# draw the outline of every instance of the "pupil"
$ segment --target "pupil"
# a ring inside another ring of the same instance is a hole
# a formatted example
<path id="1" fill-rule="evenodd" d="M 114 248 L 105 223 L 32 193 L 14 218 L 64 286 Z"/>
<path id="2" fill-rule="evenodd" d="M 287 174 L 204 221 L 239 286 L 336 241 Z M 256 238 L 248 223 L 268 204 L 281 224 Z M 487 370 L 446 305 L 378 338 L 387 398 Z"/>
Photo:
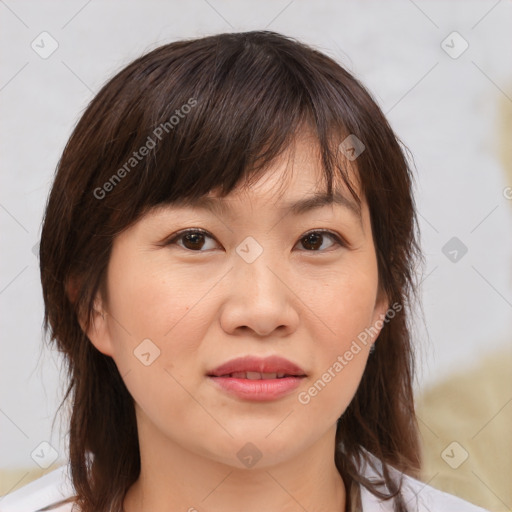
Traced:
<path id="1" fill-rule="evenodd" d="M 198 233 L 190 233 L 184 236 L 186 242 L 191 243 L 192 248 L 198 248 L 202 247 L 202 243 L 197 243 L 202 241 L 201 240 L 197 238 L 204 236 L 202 234 Z"/>
<path id="2" fill-rule="evenodd" d="M 312 245 L 315 250 L 321 246 L 321 242 L 317 243 L 321 240 L 322 236 L 323 235 L 316 233 L 311 233 L 302 240 L 308 245 Z"/>

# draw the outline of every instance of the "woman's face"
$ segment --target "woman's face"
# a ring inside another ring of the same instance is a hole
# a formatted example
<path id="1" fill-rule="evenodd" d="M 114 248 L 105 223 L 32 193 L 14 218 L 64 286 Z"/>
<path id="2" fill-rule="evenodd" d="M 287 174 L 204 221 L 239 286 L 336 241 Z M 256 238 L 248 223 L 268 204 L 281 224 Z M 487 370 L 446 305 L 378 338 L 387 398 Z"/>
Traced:
<path id="1" fill-rule="evenodd" d="M 202 201 L 195 207 L 167 207 L 151 212 L 115 239 L 108 269 L 106 297 L 98 303 L 106 316 L 96 315 L 88 337 L 100 351 L 112 357 L 135 402 L 139 432 L 147 444 L 164 440 L 196 454 L 236 467 L 248 466 L 246 455 L 264 456 L 257 464 L 262 468 L 294 456 L 335 430 L 337 421 L 355 394 L 367 360 L 372 339 L 367 330 L 381 328 L 388 303 L 377 299 L 378 275 L 368 207 L 363 199 L 361 215 L 346 205 L 354 202 L 347 189 L 339 187 L 346 204 L 332 203 L 299 211 L 286 207 L 322 192 L 320 158 L 314 139 L 303 136 L 296 140 L 296 153 L 279 161 L 249 190 L 236 189 L 210 212 Z M 226 391 L 209 375 L 214 368 L 235 358 L 252 355 L 261 358 L 278 355 L 300 366 L 307 376 L 294 380 L 296 388 L 271 399 L 270 395 L 244 396 Z M 294 167 L 279 195 L 275 192 L 281 184 L 287 164 Z M 206 230 L 208 234 L 197 234 L 177 233 L 184 230 Z"/>

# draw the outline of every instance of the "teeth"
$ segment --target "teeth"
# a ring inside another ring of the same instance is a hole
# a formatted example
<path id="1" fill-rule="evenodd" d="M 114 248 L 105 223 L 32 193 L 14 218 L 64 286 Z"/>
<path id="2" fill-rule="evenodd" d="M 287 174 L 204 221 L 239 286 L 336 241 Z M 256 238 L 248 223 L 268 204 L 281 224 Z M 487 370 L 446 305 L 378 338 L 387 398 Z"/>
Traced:
<path id="1" fill-rule="evenodd" d="M 281 378 L 285 377 L 285 373 L 280 372 L 278 373 L 274 372 L 274 373 L 247 372 L 246 372 L 236 372 L 222 376 L 225 377 L 243 379 L 253 380 L 268 379 L 272 379 Z"/>
<path id="2" fill-rule="evenodd" d="M 257 372 L 246 372 L 246 378 L 250 380 L 258 380 L 263 378 L 261 373 Z"/>

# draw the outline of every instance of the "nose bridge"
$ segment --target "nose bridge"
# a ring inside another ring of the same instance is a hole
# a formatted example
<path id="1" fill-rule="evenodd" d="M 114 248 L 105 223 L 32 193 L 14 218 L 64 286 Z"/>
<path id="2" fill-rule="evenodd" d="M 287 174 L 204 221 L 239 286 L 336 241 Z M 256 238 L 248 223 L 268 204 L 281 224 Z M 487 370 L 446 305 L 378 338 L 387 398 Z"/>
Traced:
<path id="1" fill-rule="evenodd" d="M 234 260 L 234 267 L 231 273 L 232 285 L 223 309 L 221 322 L 225 331 L 235 333 L 237 328 L 249 328 L 260 336 L 270 335 L 277 327 L 285 328 L 286 332 L 290 332 L 297 328 L 298 314 L 291 302 L 293 294 L 283 281 L 286 280 L 284 269 L 286 264 L 278 250 L 272 250 L 252 237 L 248 236 L 236 248 L 236 256 Z"/>
<path id="2" fill-rule="evenodd" d="M 248 236 L 237 246 L 236 251 L 238 259 L 235 259 L 235 272 L 240 282 L 251 288 L 251 292 L 258 297 L 262 294 L 268 300 L 272 299 L 275 293 L 279 293 L 279 288 L 283 285 L 275 274 L 278 270 L 279 265 L 277 252 L 271 250 L 268 236 L 261 244 L 254 237 Z"/>

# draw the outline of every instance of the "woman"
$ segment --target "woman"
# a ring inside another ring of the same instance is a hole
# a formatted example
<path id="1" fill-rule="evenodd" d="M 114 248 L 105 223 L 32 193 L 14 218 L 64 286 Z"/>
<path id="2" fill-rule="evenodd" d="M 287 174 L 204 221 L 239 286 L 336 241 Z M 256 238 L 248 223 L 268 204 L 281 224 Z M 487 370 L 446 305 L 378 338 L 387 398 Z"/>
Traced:
<path id="1" fill-rule="evenodd" d="M 63 152 L 47 205 L 40 246 L 41 275 L 45 305 L 45 327 L 67 360 L 70 380 L 67 394 L 72 400 L 69 440 L 69 482 L 64 467 L 39 480 L 46 497 L 24 490 L 39 508 L 91 512 L 229 511 L 354 511 L 484 510 L 418 482 L 420 450 L 412 393 L 413 357 L 409 328 L 417 259 L 421 259 L 410 169 L 395 134 L 368 92 L 353 76 L 324 54 L 278 33 L 262 31 L 219 35 L 167 44 L 134 61 L 106 84 L 86 109 Z M 5 500 L 20 505 L 23 490 Z"/>

